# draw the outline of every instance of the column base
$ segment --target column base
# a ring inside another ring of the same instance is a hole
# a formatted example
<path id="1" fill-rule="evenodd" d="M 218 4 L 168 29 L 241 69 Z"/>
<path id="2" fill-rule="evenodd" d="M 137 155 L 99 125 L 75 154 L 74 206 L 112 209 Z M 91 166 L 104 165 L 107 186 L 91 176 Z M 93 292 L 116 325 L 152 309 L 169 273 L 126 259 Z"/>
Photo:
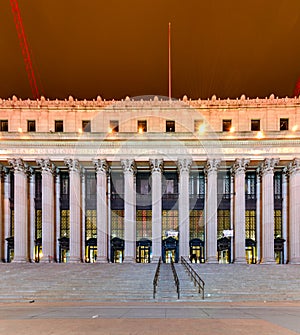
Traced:
<path id="1" fill-rule="evenodd" d="M 264 264 L 266 265 L 271 264 L 269 265 L 276 264 L 276 262 L 274 258 L 263 258 L 262 260 L 261 258 L 260 264 Z"/>
<path id="2" fill-rule="evenodd" d="M 13 258 L 12 263 L 29 263 L 29 258 L 25 257 L 17 256 L 18 257 L 14 257 L 14 260 Z"/>
<path id="3" fill-rule="evenodd" d="M 205 262 L 205 263 L 214 264 L 218 264 L 218 261 L 216 257 L 215 256 L 211 256 L 207 258 Z"/>
<path id="4" fill-rule="evenodd" d="M 103 263 L 101 264 L 105 263 L 108 263 L 109 262 L 107 257 L 101 256 L 103 257 L 97 257 L 96 263 Z"/>
<path id="5" fill-rule="evenodd" d="M 245 257 L 236 257 L 238 258 L 234 259 L 233 263 L 238 264 L 247 264 L 246 259 Z"/>
<path id="6" fill-rule="evenodd" d="M 76 257 L 70 257 L 69 261 L 67 262 L 70 263 L 82 263 L 82 260 L 80 258 Z"/>
<path id="7" fill-rule="evenodd" d="M 133 264 L 131 263 L 136 263 L 136 259 L 133 257 L 127 256 L 126 258 L 125 256 L 123 263 L 127 263 L 128 265 L 128 263 Z"/>
<path id="8" fill-rule="evenodd" d="M 158 263 L 161 256 L 152 256 L 151 264 L 152 263 Z"/>
<path id="9" fill-rule="evenodd" d="M 300 257 L 294 257 L 296 258 L 291 258 L 291 261 L 290 259 L 289 264 L 300 264 Z"/>
<path id="10" fill-rule="evenodd" d="M 56 263 L 56 260 L 54 256 L 46 256 L 48 257 L 43 257 L 40 261 L 40 263 Z"/>

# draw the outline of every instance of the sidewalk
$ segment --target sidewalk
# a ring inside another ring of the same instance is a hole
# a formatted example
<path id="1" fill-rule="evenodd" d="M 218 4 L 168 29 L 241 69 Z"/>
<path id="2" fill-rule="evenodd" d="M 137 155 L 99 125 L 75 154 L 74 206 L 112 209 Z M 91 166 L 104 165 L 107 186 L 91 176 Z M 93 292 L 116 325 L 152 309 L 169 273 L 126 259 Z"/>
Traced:
<path id="1" fill-rule="evenodd" d="M 113 303 L 35 303 L 0 304 L 0 334 L 14 335 L 73 334 L 110 334 L 115 335 L 124 334 L 159 334 L 172 335 L 176 334 L 199 335 L 212 335 L 216 334 L 229 335 L 254 335 L 264 335 L 268 334 L 277 335 L 290 335 L 300 333 L 300 302 L 238 303 L 140 303 L 121 303 L 117 304 Z"/>

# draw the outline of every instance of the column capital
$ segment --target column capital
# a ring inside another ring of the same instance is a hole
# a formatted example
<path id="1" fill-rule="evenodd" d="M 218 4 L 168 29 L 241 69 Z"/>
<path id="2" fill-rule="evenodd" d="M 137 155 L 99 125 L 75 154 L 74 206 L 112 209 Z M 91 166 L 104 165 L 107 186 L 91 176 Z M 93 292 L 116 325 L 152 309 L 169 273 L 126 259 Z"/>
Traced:
<path id="1" fill-rule="evenodd" d="M 136 172 L 136 167 L 135 160 L 133 159 L 123 159 L 125 160 L 121 160 L 121 165 L 123 169 L 123 172 L 126 173 L 130 173 L 135 174 Z"/>
<path id="2" fill-rule="evenodd" d="M 68 167 L 70 172 L 72 171 L 78 173 L 80 173 L 81 169 L 81 167 L 78 160 L 76 159 L 65 158 L 64 161 L 65 165 Z"/>
<path id="3" fill-rule="evenodd" d="M 55 163 L 52 163 L 50 159 L 40 159 L 35 161 L 41 168 L 43 173 L 44 172 L 51 173 L 53 176 L 56 170 L 56 168 L 54 164 Z"/>
<path id="4" fill-rule="evenodd" d="M 151 173 L 156 172 L 162 173 L 163 171 L 163 159 L 149 159 L 150 166 L 151 170 Z"/>
<path id="5" fill-rule="evenodd" d="M 277 158 L 266 158 L 261 165 L 261 171 L 262 175 L 273 174 L 274 172 L 274 167 L 279 163 L 279 159 Z"/>
<path id="6" fill-rule="evenodd" d="M 177 167 L 180 173 L 184 172 L 188 172 L 189 173 L 192 163 L 192 159 L 188 159 L 184 158 L 186 159 L 178 159 L 177 163 Z"/>
<path id="7" fill-rule="evenodd" d="M 221 161 L 222 160 L 216 159 L 208 159 L 206 163 L 205 170 L 204 168 L 205 174 L 207 174 L 208 175 L 212 173 L 216 173 L 218 168 L 219 168 Z"/>
<path id="8" fill-rule="evenodd" d="M 251 160 L 247 159 L 241 158 L 243 159 L 236 159 L 233 165 L 232 170 L 233 174 L 235 175 L 244 174 L 248 165 L 249 165 L 250 161 Z"/>
<path id="9" fill-rule="evenodd" d="M 97 173 L 101 172 L 107 174 L 109 170 L 109 166 L 106 160 L 107 159 L 93 159 L 93 163 L 95 167 L 95 169 Z"/>
<path id="10" fill-rule="evenodd" d="M 12 159 L 8 160 L 9 163 L 13 168 L 15 172 L 21 172 L 26 174 L 28 171 L 28 165 L 24 163 L 24 161 L 20 158 L 16 158 L 18 159 Z"/>
<path id="11" fill-rule="evenodd" d="M 292 175 L 296 174 L 300 172 L 300 159 L 296 158 L 294 158 L 293 161 L 288 164 L 287 171 L 288 175 Z"/>

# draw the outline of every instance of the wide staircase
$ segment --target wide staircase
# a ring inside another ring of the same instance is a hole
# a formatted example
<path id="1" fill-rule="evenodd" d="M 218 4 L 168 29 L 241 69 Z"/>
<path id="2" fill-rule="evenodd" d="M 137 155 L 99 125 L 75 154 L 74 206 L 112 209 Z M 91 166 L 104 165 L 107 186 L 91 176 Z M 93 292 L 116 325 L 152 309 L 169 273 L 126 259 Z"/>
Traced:
<path id="1" fill-rule="evenodd" d="M 153 299 L 153 280 L 156 270 L 157 264 L 49 264 L 14 264 L 0 263 L 0 302 L 23 302 L 38 301 L 61 302 L 70 301 L 93 302 L 155 302 L 196 301 L 200 302 L 245 301 L 263 301 L 300 300 L 300 265 L 258 265 L 218 264 L 191 264 L 192 268 L 196 271 L 205 282 L 205 292 L 203 301 L 182 263 L 174 264 L 180 284 L 180 300 L 178 297 L 170 264 L 161 264 L 160 271 L 155 299 Z"/>

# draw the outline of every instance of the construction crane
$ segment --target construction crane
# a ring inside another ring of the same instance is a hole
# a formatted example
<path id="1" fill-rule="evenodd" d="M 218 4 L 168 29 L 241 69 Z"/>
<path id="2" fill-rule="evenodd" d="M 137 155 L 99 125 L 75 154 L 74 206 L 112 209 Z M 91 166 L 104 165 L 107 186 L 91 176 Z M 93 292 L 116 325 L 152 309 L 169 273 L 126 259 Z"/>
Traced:
<path id="1" fill-rule="evenodd" d="M 21 16 L 19 7 L 18 2 L 17 0 L 10 0 L 10 3 L 13 15 L 19 41 L 24 61 L 27 74 L 31 89 L 33 98 L 39 100 L 40 96 L 36 79 L 31 59 L 29 46 L 27 40 Z"/>

